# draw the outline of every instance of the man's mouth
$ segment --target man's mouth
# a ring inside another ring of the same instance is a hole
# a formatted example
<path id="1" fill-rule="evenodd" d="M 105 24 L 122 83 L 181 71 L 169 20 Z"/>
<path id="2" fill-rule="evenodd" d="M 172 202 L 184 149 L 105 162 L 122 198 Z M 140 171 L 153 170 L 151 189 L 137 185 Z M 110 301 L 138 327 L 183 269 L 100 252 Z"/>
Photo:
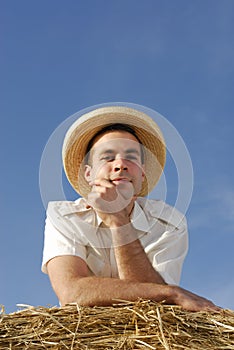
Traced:
<path id="1" fill-rule="evenodd" d="M 128 178 L 122 177 L 116 177 L 118 178 L 111 179 L 111 182 L 115 183 L 113 184 L 117 184 L 124 183 L 122 184 L 127 183 L 132 181 Z"/>

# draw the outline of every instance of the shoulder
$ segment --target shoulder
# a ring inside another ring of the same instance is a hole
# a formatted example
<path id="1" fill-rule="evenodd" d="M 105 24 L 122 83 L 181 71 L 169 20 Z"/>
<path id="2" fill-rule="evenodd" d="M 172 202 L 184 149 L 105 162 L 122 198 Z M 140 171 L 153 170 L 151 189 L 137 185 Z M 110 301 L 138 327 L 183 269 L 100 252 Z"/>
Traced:
<path id="1" fill-rule="evenodd" d="M 52 201 L 48 203 L 47 211 L 47 215 L 55 216 L 54 215 L 60 216 L 64 216 L 73 214 L 78 212 L 82 212 L 86 210 L 85 201 L 83 198 L 79 198 L 78 200 L 74 201 Z"/>
<path id="2" fill-rule="evenodd" d="M 161 200 L 158 200 L 150 199 L 142 197 L 138 197 L 136 201 L 140 205 L 142 209 L 148 217 L 152 217 L 157 219 L 163 223 L 172 226 L 176 228 L 180 228 L 183 226 L 187 226 L 185 215 L 180 212 L 180 211 Z"/>
<path id="3" fill-rule="evenodd" d="M 82 198 L 77 199 L 79 200 L 73 201 L 52 201 L 48 203 L 47 214 L 46 212 L 47 218 L 47 223 L 52 225 L 61 231 L 67 230 L 72 232 L 77 229 L 77 227 L 87 222 L 93 222 L 95 214 L 93 210 L 86 208 L 86 201 Z"/>

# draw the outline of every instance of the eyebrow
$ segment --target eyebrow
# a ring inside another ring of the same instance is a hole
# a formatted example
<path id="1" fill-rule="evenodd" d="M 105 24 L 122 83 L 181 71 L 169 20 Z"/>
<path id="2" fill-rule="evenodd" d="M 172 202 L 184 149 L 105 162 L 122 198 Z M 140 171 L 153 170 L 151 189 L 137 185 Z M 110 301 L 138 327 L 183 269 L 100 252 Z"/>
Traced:
<path id="1" fill-rule="evenodd" d="M 140 152 L 136 149 L 132 148 L 134 149 L 128 149 L 124 152 L 128 154 L 130 153 L 133 153 L 139 155 L 140 155 Z"/>
<path id="2" fill-rule="evenodd" d="M 133 154 L 131 153 L 135 154 L 140 155 L 140 153 L 137 149 L 131 148 L 124 151 L 125 154 Z M 107 150 L 103 150 L 99 153 L 102 154 L 111 154 L 115 153 L 115 151 L 111 149 L 105 149 Z"/>

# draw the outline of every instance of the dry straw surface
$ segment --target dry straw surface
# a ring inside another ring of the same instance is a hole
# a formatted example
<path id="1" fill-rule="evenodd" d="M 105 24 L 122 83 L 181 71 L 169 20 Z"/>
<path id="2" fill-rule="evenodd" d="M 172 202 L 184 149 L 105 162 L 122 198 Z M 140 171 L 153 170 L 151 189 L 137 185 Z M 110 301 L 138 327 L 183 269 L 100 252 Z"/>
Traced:
<path id="1" fill-rule="evenodd" d="M 56 307 L 49 308 L 24 306 L 26 308 L 11 314 L 4 314 L 3 309 L 0 318 L 0 349 L 15 349 L 19 350 L 28 349 L 38 350 L 47 349 L 61 350 L 66 349 L 153 349 L 159 350 L 164 349 L 169 350 L 174 349 L 211 350 L 234 349 L 234 312 L 226 309 L 220 313 L 192 312 L 187 312 L 176 306 L 168 306 L 150 301 L 141 300 L 135 303 L 119 302 L 115 305 L 110 307 L 82 307 L 72 304 L 62 308 Z"/>

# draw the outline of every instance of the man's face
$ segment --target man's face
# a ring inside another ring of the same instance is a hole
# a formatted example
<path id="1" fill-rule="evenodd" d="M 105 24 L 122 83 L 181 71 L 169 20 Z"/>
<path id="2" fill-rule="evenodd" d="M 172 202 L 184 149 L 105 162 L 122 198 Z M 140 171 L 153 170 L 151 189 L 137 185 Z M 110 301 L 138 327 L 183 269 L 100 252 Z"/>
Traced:
<path id="1" fill-rule="evenodd" d="M 133 186 L 134 195 L 136 195 L 140 192 L 145 174 L 144 173 L 144 166 L 141 160 L 141 146 L 135 136 L 130 133 L 123 131 L 112 131 L 98 137 L 91 150 L 89 158 L 89 165 L 86 165 L 85 176 L 87 181 L 91 182 L 98 179 L 105 179 L 110 181 L 117 186 L 120 186 L 122 190 L 128 190 L 129 186 Z"/>

